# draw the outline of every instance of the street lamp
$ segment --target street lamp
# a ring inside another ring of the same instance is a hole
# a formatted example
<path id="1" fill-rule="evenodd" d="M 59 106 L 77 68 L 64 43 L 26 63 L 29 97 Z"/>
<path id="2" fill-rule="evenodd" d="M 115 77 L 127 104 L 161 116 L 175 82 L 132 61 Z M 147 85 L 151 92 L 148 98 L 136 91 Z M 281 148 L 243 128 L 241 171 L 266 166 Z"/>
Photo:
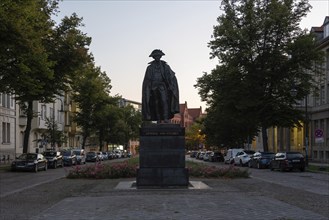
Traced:
<path id="1" fill-rule="evenodd" d="M 308 136 L 309 132 L 308 121 L 308 95 L 306 95 L 305 98 L 305 117 L 304 121 L 305 135 L 305 163 L 307 167 L 308 165 L 308 150 L 309 140 Z M 294 86 L 290 92 L 293 97 L 295 97 L 297 94 L 297 90 Z"/>
<path id="2" fill-rule="evenodd" d="M 55 150 L 55 107 L 56 99 L 60 101 L 61 103 L 61 107 L 60 112 L 63 112 L 63 102 L 60 98 L 56 97 L 53 103 L 53 110 L 52 125 L 52 150 Z"/>
<path id="3" fill-rule="evenodd" d="M 305 163 L 307 167 L 308 165 L 308 138 L 309 140 L 308 135 L 309 131 L 307 130 L 309 130 L 308 123 L 308 98 L 306 94 L 305 99 L 305 119 L 304 123 L 305 129 Z"/>

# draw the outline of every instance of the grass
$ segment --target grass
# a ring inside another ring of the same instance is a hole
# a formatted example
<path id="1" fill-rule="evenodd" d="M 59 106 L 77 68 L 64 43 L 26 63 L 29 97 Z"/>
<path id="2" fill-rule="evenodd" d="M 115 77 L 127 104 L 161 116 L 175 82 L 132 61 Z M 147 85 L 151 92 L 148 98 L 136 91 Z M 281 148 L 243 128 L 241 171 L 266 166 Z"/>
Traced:
<path id="1" fill-rule="evenodd" d="M 306 169 L 307 171 L 312 172 L 316 172 L 320 171 L 325 172 L 329 172 L 329 166 L 313 165 L 308 165 Z"/>
<path id="2" fill-rule="evenodd" d="M 12 170 L 11 169 L 11 165 L 9 164 L 1 164 L 0 167 L 0 172 L 4 172 Z"/>

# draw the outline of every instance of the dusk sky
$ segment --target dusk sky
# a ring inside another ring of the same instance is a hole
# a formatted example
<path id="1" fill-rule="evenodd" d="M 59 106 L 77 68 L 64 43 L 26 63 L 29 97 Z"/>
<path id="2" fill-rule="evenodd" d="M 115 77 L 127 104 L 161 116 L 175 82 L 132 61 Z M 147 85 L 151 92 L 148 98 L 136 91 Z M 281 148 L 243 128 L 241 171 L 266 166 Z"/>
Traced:
<path id="1" fill-rule="evenodd" d="M 65 0 L 59 4 L 60 13 L 56 21 L 75 12 L 79 17 L 83 17 L 85 27 L 81 29 L 93 40 L 90 49 L 95 58 L 96 65 L 101 67 L 102 71 L 105 71 L 111 80 L 112 89 L 111 95 L 118 94 L 127 99 L 141 102 L 141 87 L 146 68 L 149 62 L 153 60 L 149 56 L 153 49 L 161 49 L 166 55 L 162 57 L 171 67 L 176 74 L 180 92 L 180 103 L 187 102 L 189 108 L 197 108 L 201 106 L 205 111 L 206 105 L 200 99 L 198 92 L 194 87 L 197 78 L 202 76 L 204 72 L 210 72 L 219 61 L 209 59 L 210 50 L 207 46 L 213 32 L 213 26 L 218 24 L 216 20 L 221 13 L 219 0 L 205 1 L 141 1 L 137 0 L 133 1 L 93 0 Z M 325 16 L 329 16 L 329 0 L 310 0 L 313 9 L 301 23 L 301 27 L 309 29 L 313 26 L 322 26 Z"/>

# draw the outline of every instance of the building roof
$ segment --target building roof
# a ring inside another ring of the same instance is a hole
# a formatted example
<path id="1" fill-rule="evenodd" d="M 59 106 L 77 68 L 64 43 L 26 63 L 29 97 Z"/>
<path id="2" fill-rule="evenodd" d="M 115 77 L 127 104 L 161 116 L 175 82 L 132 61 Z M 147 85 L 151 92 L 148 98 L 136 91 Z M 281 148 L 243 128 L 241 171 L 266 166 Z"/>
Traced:
<path id="1" fill-rule="evenodd" d="M 202 114 L 202 109 L 201 107 L 199 108 L 192 108 L 188 109 L 188 112 L 190 116 L 192 116 L 193 119 L 195 119 L 201 116 Z"/>

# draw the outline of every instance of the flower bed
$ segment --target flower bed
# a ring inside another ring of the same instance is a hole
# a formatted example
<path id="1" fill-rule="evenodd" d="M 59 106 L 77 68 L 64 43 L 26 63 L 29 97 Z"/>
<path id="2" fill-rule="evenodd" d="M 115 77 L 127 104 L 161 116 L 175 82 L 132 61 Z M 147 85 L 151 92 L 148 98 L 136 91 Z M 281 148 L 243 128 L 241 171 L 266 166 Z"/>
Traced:
<path id="1" fill-rule="evenodd" d="M 133 178 L 137 176 L 137 170 L 139 163 L 138 158 L 133 158 L 123 162 L 105 163 L 97 163 L 90 165 L 80 166 L 76 166 L 67 173 L 67 178 L 85 178 L 102 179 L 107 178 L 111 179 L 118 178 Z M 244 169 L 240 169 L 233 166 L 225 167 L 221 168 L 214 166 L 210 166 L 190 161 L 186 163 L 186 167 L 188 168 L 190 177 L 215 178 L 248 178 L 249 174 L 248 170 Z"/>

